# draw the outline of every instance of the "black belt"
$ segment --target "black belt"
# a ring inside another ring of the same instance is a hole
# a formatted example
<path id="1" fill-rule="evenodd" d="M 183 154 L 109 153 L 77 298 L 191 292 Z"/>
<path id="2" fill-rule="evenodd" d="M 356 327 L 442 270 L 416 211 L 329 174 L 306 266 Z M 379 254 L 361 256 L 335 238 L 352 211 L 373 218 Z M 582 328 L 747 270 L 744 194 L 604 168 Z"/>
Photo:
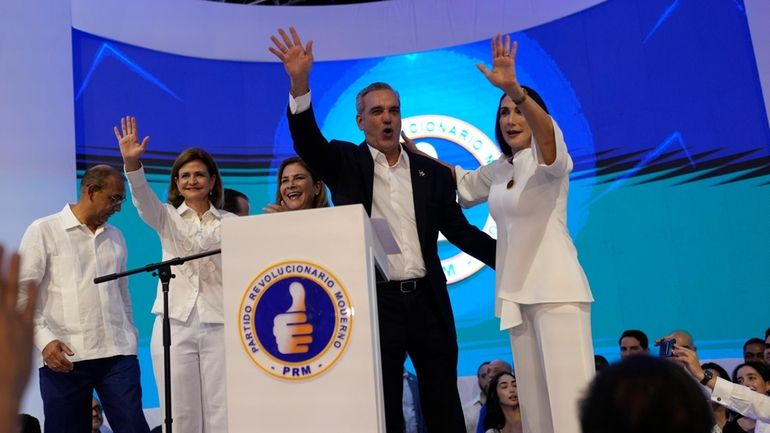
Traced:
<path id="1" fill-rule="evenodd" d="M 428 277 L 423 277 L 419 278 L 404 280 L 398 280 L 378 283 L 378 287 L 387 290 L 397 290 L 403 293 L 411 293 L 428 284 Z"/>

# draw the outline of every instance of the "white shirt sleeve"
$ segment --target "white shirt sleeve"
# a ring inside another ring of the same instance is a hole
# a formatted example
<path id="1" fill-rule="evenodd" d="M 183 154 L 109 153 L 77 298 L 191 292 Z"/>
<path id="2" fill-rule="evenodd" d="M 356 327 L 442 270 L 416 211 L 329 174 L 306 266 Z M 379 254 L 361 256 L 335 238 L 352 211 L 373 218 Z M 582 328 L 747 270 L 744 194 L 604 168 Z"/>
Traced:
<path id="1" fill-rule="evenodd" d="M 47 265 L 47 256 L 40 226 L 34 223 L 26 231 L 20 244 L 19 252 L 22 257 L 19 282 L 19 286 L 24 289 L 19 292 L 18 306 L 26 305 L 27 299 L 26 287 L 30 283 L 37 284 L 40 291 L 40 284 L 45 276 Z M 42 302 L 39 302 L 34 311 L 34 345 L 41 351 L 52 341 L 58 339 L 48 327 L 41 306 Z M 42 299 L 44 294 L 40 293 L 37 299 Z"/>
<path id="2" fill-rule="evenodd" d="M 128 181 L 133 203 L 137 210 L 142 220 L 160 234 L 166 221 L 167 214 L 164 206 L 150 187 L 148 183 L 142 166 L 137 170 L 129 172 L 124 172 Z"/>
<path id="3" fill-rule="evenodd" d="M 299 97 L 294 98 L 290 93 L 289 98 L 289 107 L 291 114 L 298 114 L 305 111 L 310 108 L 311 102 L 311 93 L 310 90 L 307 94 L 298 96 Z"/>
<path id="4" fill-rule="evenodd" d="M 537 143 L 536 137 L 532 136 L 532 150 L 538 165 L 538 170 L 543 170 L 556 177 L 566 176 L 572 171 L 573 165 L 571 157 L 568 153 L 566 143 L 561 130 L 557 123 L 551 118 L 553 125 L 556 150 L 556 159 L 549 165 L 545 164 Z"/>
<path id="5" fill-rule="evenodd" d="M 717 403 L 737 412 L 746 417 L 767 423 L 770 422 L 770 396 L 756 392 L 745 386 L 727 381 L 718 377 L 711 395 L 711 400 Z"/>
<path id="6" fill-rule="evenodd" d="M 469 208 L 483 202 L 487 201 L 491 184 L 493 179 L 493 165 L 499 162 L 495 161 L 491 163 L 471 171 L 466 170 L 459 166 L 455 166 L 455 171 L 458 194 L 458 201 L 461 206 L 465 208 Z"/>

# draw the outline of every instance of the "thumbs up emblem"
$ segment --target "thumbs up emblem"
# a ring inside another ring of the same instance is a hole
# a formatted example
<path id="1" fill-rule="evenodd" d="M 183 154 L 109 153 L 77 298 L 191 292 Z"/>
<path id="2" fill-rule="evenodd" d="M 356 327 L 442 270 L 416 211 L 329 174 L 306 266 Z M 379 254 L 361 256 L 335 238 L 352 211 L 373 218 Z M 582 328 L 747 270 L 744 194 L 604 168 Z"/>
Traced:
<path id="1" fill-rule="evenodd" d="M 260 271 L 243 293 L 238 315 L 238 332 L 247 356 L 266 373 L 283 380 L 302 381 L 322 374 L 334 365 L 344 353 L 353 331 L 354 308 L 343 284 L 331 271 L 314 263 L 298 260 L 277 263 Z"/>
<path id="2" fill-rule="evenodd" d="M 313 342 L 313 325 L 308 323 L 305 302 L 306 292 L 302 283 L 296 281 L 291 283 L 289 290 L 292 302 L 290 308 L 285 313 L 279 314 L 273 319 L 273 334 L 276 339 L 276 343 L 278 350 L 281 354 L 293 354 L 308 353 L 310 344 Z"/>

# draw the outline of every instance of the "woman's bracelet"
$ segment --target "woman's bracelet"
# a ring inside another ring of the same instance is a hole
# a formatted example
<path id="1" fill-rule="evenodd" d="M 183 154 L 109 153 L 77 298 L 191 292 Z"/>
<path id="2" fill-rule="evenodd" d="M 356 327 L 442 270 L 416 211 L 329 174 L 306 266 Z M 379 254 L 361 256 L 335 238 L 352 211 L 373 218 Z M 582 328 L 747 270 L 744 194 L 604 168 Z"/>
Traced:
<path id="1" fill-rule="evenodd" d="M 524 102 L 526 101 L 528 94 L 525 88 L 522 87 L 522 97 L 518 100 L 514 100 L 512 97 L 512 101 L 516 106 L 520 105 Z"/>

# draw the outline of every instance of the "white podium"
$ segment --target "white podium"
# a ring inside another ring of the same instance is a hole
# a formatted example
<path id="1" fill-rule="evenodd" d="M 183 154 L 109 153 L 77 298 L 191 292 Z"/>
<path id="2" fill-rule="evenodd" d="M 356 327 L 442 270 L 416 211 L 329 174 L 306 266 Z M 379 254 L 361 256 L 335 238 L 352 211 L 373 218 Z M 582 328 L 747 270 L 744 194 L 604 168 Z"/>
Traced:
<path id="1" fill-rule="evenodd" d="M 229 433 L 256 432 L 385 432 L 378 334 L 375 263 L 379 263 L 387 276 L 387 260 L 371 227 L 369 219 L 361 205 L 347 206 L 226 219 L 222 223 L 222 248 L 227 384 Z"/>

